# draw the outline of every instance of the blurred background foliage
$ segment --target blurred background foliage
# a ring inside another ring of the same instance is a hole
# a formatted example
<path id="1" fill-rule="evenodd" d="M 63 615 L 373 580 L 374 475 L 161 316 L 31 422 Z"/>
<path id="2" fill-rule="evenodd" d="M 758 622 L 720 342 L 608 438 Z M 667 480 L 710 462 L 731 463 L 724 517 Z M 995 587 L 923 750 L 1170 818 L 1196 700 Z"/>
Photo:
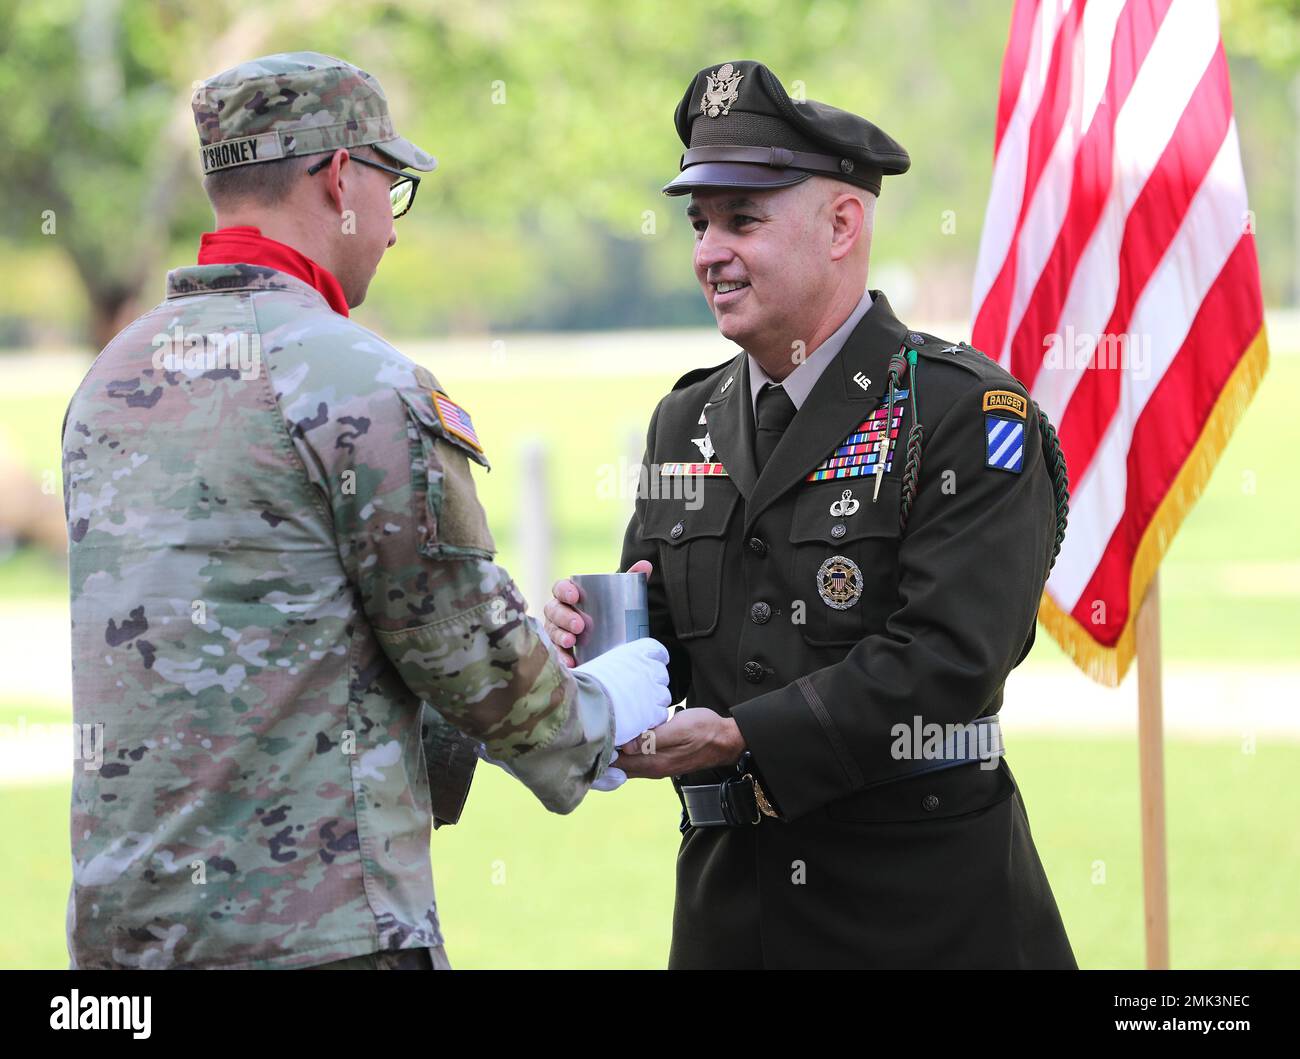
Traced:
<path id="1" fill-rule="evenodd" d="M 877 217 L 872 284 L 888 290 L 897 309 L 928 319 L 964 319 L 990 176 L 996 94 L 1011 5 L 977 0 L 709 0 L 628 0 L 614 5 L 585 0 L 418 0 L 360 5 L 329 0 L 261 5 L 171 0 L 5 0 L 0 5 L 0 178 L 0 347 L 99 347 L 127 320 L 160 298 L 162 270 L 192 262 L 199 234 L 210 227 L 188 102 L 194 83 L 255 54 L 306 49 L 341 55 L 380 77 L 401 130 L 440 158 L 358 318 L 397 337 L 532 330 L 598 329 L 711 323 L 686 263 L 690 239 L 680 203 L 659 194 L 682 151 L 671 124 L 674 107 L 695 70 L 730 58 L 761 58 L 793 91 L 866 114 L 901 141 L 914 158 L 911 174 L 887 180 Z M 1300 77 L 1300 0 L 1224 0 L 1221 6 L 1268 304 L 1293 303 L 1299 282 L 1295 245 Z"/>

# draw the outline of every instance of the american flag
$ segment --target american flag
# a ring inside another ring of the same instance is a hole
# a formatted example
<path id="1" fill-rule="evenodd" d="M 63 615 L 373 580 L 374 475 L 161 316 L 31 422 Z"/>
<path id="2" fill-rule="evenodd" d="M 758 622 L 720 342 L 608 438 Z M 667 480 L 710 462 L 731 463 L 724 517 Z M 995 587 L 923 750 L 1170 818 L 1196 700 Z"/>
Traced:
<path id="1" fill-rule="evenodd" d="M 1046 588 L 1039 620 L 1085 672 L 1105 684 L 1119 684 L 1134 655 L 1136 610 L 1182 519 L 1196 500 L 1266 368 L 1268 354 L 1256 251 L 1217 11 L 1212 0 L 1016 0 L 1003 67 L 996 130 L 994 171 L 974 286 L 973 344 L 1017 376 L 1059 431 L 1071 483 L 1069 531 Z"/>
<path id="2" fill-rule="evenodd" d="M 469 415 L 465 410 L 441 391 L 433 391 L 434 405 L 442 425 L 448 432 L 466 442 L 479 452 L 483 450 Z"/>

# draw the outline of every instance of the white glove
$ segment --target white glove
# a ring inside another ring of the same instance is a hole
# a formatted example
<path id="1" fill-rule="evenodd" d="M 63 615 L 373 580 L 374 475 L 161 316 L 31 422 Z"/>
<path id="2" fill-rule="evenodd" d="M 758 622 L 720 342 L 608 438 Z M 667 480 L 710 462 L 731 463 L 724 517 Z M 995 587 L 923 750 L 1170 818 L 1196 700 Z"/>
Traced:
<path id="1" fill-rule="evenodd" d="M 614 648 L 578 667 L 576 671 L 594 678 L 606 692 L 612 703 L 615 724 L 614 749 L 610 761 L 617 756 L 617 748 L 667 720 L 671 698 L 668 687 L 669 678 L 666 666 L 669 657 L 666 647 L 648 636 Z M 593 786 L 597 790 L 614 789 L 599 785 L 611 771 L 622 777 L 615 786 L 627 778 L 620 770 L 608 770 Z"/>
<path id="2" fill-rule="evenodd" d="M 622 770 L 611 766 L 591 785 L 591 789 L 600 792 L 608 792 L 616 789 L 626 782 L 627 778 L 626 773 Z"/>

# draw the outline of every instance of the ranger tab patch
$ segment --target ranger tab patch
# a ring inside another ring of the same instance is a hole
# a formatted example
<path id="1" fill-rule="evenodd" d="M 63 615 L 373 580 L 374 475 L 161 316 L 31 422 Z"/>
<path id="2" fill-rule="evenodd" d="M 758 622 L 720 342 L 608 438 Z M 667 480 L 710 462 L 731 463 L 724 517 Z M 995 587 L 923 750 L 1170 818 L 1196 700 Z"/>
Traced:
<path id="1" fill-rule="evenodd" d="M 1023 456 L 1025 423 L 995 415 L 985 415 L 986 451 L 986 466 L 1014 473 L 1020 473 L 1023 465 Z"/>
<path id="2" fill-rule="evenodd" d="M 983 411 L 1004 414 L 1010 414 L 1025 420 L 1027 413 L 1027 402 L 1024 397 L 1012 391 L 994 390 L 985 393 L 983 399 Z"/>
<path id="3" fill-rule="evenodd" d="M 482 454 L 483 449 L 474 429 L 469 413 L 445 394 L 435 390 L 432 394 L 434 408 L 445 431 L 449 434 L 463 441 Z"/>

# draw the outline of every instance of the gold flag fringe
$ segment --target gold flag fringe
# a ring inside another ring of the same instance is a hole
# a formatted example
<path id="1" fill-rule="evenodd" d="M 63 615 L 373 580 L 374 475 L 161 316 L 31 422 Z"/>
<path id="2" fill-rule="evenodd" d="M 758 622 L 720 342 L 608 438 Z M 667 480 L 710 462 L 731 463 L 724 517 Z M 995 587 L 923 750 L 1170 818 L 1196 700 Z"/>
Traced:
<path id="1" fill-rule="evenodd" d="M 1231 435 L 1241 419 L 1267 369 L 1269 350 L 1263 322 L 1229 377 L 1198 438 L 1142 536 L 1137 549 L 1130 578 L 1129 611 L 1119 639 L 1113 648 L 1099 643 L 1082 624 L 1056 604 L 1045 590 L 1042 596 L 1038 620 L 1069 657 L 1086 675 L 1105 686 L 1118 687 L 1135 657 L 1135 632 L 1137 611 L 1157 569 L 1185 517 L 1201 495 Z"/>

